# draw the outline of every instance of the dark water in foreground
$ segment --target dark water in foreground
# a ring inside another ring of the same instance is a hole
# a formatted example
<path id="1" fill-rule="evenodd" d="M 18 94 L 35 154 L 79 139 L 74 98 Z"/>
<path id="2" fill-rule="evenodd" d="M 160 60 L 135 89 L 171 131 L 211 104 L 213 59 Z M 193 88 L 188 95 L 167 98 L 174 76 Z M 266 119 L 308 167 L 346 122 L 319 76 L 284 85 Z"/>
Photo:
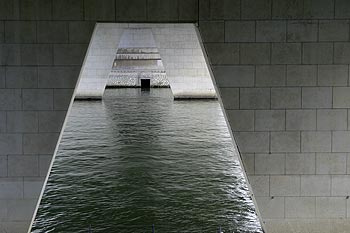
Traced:
<path id="1" fill-rule="evenodd" d="M 176 232 L 217 232 L 218 226 L 225 232 L 261 232 L 260 228 L 231 140 L 219 103 L 215 101 L 172 101 L 170 89 L 151 89 L 151 92 L 142 92 L 138 89 L 107 89 L 104 102 L 75 102 L 66 127 L 33 228 L 33 232 L 86 232 L 91 223 L 92 232 L 123 232 L 128 233 L 151 232 L 153 223 L 157 233 Z"/>

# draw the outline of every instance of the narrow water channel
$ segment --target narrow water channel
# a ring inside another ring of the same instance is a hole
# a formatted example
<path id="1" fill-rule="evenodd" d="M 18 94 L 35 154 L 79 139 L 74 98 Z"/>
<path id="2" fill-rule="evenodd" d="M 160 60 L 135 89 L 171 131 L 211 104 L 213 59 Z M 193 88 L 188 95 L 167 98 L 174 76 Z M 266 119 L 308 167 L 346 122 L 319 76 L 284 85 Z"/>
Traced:
<path id="1" fill-rule="evenodd" d="M 130 233 L 147 232 L 151 233 L 153 223 L 157 233 L 183 232 L 217 232 L 219 225 L 224 232 L 262 232 L 254 210 L 228 130 L 219 103 L 215 101 L 172 101 L 170 89 L 151 89 L 149 93 L 136 89 L 107 89 L 103 101 L 91 102 L 74 102 L 59 148 L 33 227 L 33 233 L 61 232 L 87 232 L 90 224 L 93 232 L 121 232 Z"/>

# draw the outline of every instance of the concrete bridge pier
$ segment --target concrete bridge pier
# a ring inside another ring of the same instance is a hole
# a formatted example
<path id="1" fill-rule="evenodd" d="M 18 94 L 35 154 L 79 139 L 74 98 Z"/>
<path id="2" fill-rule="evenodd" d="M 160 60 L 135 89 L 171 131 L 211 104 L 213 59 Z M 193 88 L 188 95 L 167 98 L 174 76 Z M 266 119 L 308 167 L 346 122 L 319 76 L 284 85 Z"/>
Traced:
<path id="1" fill-rule="evenodd" d="M 199 25 L 199 30 L 209 61 L 216 87 L 231 129 L 240 151 L 245 170 L 253 190 L 259 212 L 266 232 L 301 233 L 330 233 L 349 232 L 350 205 L 349 201 L 350 189 L 349 157 L 350 147 L 349 117 L 350 99 L 349 74 L 350 52 L 350 2 L 345 0 L 76 0 L 0 0 L 0 232 L 21 233 L 28 230 L 62 127 L 96 22 L 111 23 L 194 23 Z M 110 36 L 116 38 L 118 29 L 114 29 L 116 34 Z M 102 96 L 102 91 L 93 96 Z"/>

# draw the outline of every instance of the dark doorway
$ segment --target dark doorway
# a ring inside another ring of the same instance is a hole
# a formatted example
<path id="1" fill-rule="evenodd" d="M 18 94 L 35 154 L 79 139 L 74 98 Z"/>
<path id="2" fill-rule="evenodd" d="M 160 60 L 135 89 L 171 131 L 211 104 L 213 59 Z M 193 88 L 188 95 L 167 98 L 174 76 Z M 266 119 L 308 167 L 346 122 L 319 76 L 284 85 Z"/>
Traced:
<path id="1" fill-rule="evenodd" d="M 150 88 L 150 79 L 141 79 L 141 88 L 145 89 L 146 88 Z"/>

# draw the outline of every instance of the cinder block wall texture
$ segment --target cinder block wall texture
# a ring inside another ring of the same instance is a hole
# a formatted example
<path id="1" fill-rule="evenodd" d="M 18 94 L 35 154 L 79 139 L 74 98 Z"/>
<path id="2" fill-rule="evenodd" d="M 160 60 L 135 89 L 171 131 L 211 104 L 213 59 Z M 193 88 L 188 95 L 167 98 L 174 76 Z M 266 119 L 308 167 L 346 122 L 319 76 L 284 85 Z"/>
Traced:
<path id="1" fill-rule="evenodd" d="M 0 232 L 22 233 L 27 231 L 61 128 L 80 70 L 94 26 L 96 22 L 198 22 L 200 31 L 222 101 L 241 154 L 247 174 L 268 232 L 348 232 L 350 228 L 350 158 L 350 124 L 349 120 L 350 94 L 349 79 L 350 45 L 349 37 L 350 1 L 346 0 L 0 0 Z"/>

